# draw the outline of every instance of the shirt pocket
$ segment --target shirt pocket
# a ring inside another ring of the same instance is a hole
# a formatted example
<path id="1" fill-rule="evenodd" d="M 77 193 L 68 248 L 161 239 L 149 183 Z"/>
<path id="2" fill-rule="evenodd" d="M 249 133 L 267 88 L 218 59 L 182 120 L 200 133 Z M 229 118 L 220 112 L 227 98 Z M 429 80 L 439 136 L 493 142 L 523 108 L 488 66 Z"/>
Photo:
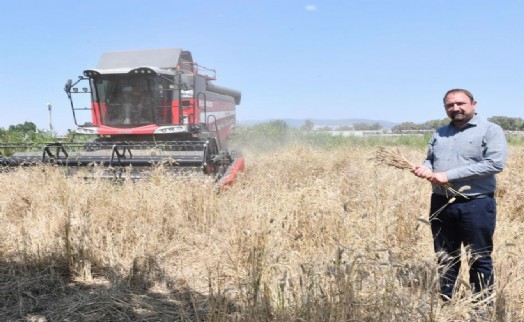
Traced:
<path id="1" fill-rule="evenodd" d="M 463 154 L 464 158 L 472 160 L 476 160 L 478 161 L 482 159 L 484 151 L 484 145 L 483 138 L 479 137 L 481 138 L 474 138 L 466 141 L 463 147 Z"/>

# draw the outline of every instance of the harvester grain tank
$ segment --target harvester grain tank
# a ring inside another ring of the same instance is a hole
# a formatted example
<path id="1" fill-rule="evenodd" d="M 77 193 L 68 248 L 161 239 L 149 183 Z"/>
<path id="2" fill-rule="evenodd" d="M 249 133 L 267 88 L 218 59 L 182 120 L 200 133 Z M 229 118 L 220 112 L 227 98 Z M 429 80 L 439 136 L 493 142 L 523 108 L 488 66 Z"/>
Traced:
<path id="1" fill-rule="evenodd" d="M 68 80 L 64 88 L 70 102 L 77 134 L 95 136 L 95 140 L 85 143 L 54 143 L 46 145 L 40 155 L 31 155 L 26 152 L 0 157 L 0 162 L 5 165 L 48 163 L 73 167 L 100 165 L 106 169 L 104 176 L 121 178 L 126 177 L 139 178 L 153 166 L 161 164 L 174 172 L 185 172 L 189 169 L 215 176 L 222 185 L 231 183 L 236 173 L 244 168 L 244 159 L 227 149 L 228 138 L 236 124 L 236 106 L 240 104 L 241 93 L 237 90 L 215 85 L 216 71 L 194 63 L 191 52 L 176 48 L 164 49 L 125 51 L 104 53 L 95 68 L 85 70 L 77 81 Z M 89 95 L 90 107 L 80 107 L 74 104 L 79 95 Z M 88 122 L 80 123 L 80 113 L 90 113 Z"/>

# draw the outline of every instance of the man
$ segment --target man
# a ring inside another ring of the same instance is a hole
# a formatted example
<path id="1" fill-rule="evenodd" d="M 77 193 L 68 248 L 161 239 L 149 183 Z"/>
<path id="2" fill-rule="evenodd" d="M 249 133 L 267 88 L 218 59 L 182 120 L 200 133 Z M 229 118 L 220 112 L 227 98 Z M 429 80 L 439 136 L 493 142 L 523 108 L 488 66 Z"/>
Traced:
<path id="1" fill-rule="evenodd" d="M 475 112 L 477 104 L 469 90 L 453 89 L 446 93 L 443 100 L 446 113 L 451 120 L 450 124 L 436 130 L 429 142 L 427 157 L 422 166 L 415 167 L 412 171 L 416 176 L 427 179 L 432 185 L 431 207 L 431 228 L 434 240 L 434 248 L 439 260 L 440 274 L 440 289 L 442 297 L 445 301 L 451 299 L 461 264 L 460 257 L 461 245 L 465 246 L 469 253 L 469 279 L 474 295 L 478 295 L 482 290 L 486 291 L 481 295 L 490 296 L 494 281 L 492 256 L 493 238 L 496 221 L 496 204 L 494 196 L 496 185 L 495 174 L 502 171 L 506 160 L 507 145 L 504 133 L 500 126 L 479 118 Z M 464 191 L 457 194 L 453 191 Z"/>
<path id="2" fill-rule="evenodd" d="M 142 121 L 142 115 L 150 108 L 148 100 L 148 95 L 144 92 L 142 88 L 136 86 L 136 88 L 126 93 L 123 104 L 124 110 L 124 124 L 136 124 Z"/>

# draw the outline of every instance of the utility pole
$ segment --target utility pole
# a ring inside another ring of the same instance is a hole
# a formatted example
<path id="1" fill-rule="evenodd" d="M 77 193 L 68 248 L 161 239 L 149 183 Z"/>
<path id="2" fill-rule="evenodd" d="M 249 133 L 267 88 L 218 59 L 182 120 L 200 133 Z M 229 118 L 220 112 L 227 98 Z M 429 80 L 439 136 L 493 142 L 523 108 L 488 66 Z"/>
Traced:
<path id="1" fill-rule="evenodd" d="M 53 131 L 52 120 L 52 107 L 53 107 L 51 103 L 49 102 L 48 101 L 47 105 L 49 113 L 49 127 L 51 132 Z"/>

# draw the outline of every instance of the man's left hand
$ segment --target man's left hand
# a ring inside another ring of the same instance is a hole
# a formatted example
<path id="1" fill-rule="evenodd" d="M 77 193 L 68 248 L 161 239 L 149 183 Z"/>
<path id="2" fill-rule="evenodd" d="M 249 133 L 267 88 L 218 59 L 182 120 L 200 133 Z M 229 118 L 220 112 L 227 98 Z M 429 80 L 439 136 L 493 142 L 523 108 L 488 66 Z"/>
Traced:
<path id="1" fill-rule="evenodd" d="M 444 185 L 448 183 L 449 183 L 447 176 L 445 173 L 446 172 L 434 172 L 436 173 L 432 173 L 427 179 L 429 181 L 433 184 L 440 185 Z"/>

